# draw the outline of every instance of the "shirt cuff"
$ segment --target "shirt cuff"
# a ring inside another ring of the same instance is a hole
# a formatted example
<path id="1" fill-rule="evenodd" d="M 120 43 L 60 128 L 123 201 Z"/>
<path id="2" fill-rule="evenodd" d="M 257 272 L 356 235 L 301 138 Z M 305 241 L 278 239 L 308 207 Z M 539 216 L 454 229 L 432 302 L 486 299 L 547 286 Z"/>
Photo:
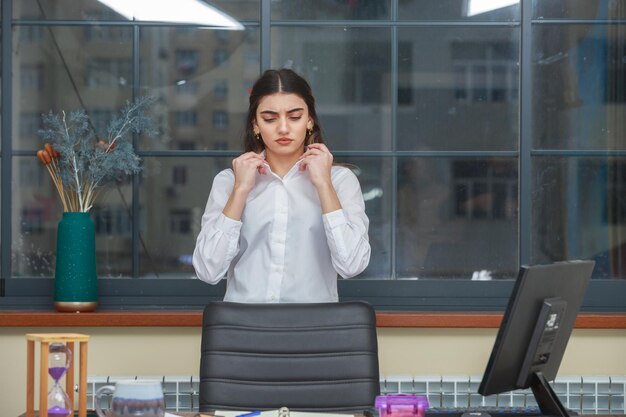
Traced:
<path id="1" fill-rule="evenodd" d="M 323 215 L 323 220 L 326 227 L 331 230 L 337 227 L 347 224 L 347 219 L 343 209 L 340 209 L 327 213 Z"/>
<path id="2" fill-rule="evenodd" d="M 242 226 L 242 222 L 232 219 L 228 217 L 221 212 L 216 222 L 216 228 L 224 233 L 224 234 L 231 235 L 235 234 L 239 232 Z"/>

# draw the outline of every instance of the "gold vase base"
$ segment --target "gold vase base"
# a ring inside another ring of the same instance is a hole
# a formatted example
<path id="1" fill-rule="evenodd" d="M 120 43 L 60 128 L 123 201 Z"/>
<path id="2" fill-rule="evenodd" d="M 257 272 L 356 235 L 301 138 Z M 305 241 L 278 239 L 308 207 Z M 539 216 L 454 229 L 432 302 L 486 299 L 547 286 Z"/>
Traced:
<path id="1" fill-rule="evenodd" d="M 59 312 L 72 312 L 76 313 L 87 312 L 92 312 L 96 310 L 97 305 L 97 301 L 80 302 L 62 301 L 55 301 L 54 304 L 55 309 Z"/>

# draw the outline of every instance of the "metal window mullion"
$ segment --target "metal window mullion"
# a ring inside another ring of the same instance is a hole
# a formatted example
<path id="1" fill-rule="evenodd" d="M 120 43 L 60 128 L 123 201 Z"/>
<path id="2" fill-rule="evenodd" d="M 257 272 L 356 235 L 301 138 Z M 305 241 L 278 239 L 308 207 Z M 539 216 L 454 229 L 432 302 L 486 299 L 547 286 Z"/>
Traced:
<path id="1" fill-rule="evenodd" d="M 12 14 L 12 1 L 4 0 L 1 6 L 2 17 L 1 40 L 2 53 L 1 72 L 2 79 L 1 84 L 2 91 L 1 106 L 2 123 L 1 132 L 1 165 L 0 220 L 1 229 L 0 234 L 2 243 L 1 250 L 0 282 L 11 277 L 12 269 L 11 261 L 12 239 L 12 188 L 12 104 L 12 26 L 11 22 Z M 0 288 L 0 297 L 5 296 L 3 284 Z"/>
<path id="2" fill-rule="evenodd" d="M 531 260 L 532 207 L 531 194 L 531 173 L 532 163 L 531 159 L 532 139 L 532 63 L 531 59 L 532 53 L 532 1 L 521 2 L 520 71 L 520 86 L 519 91 L 520 119 L 519 134 L 520 134 L 518 175 L 519 179 L 519 228 L 518 232 L 519 240 L 519 264 L 528 264 Z"/>
<path id="3" fill-rule="evenodd" d="M 271 4 L 270 0 L 261 0 L 260 9 L 260 43 L 261 51 L 260 74 L 271 67 Z"/>
<path id="4" fill-rule="evenodd" d="M 310 20 L 290 20 L 279 19 L 271 21 L 273 26 L 291 26 L 304 27 L 308 26 L 345 27 L 351 28 L 358 27 L 514 27 L 519 26 L 519 22 L 512 21 L 510 22 L 493 22 L 454 20 L 446 21 L 430 21 L 426 20 L 404 21 L 398 21 L 397 19 L 387 20 L 332 20 L 328 19 Z"/>
<path id="5" fill-rule="evenodd" d="M 398 27 L 394 24 L 391 28 L 391 71 L 390 83 L 391 92 L 390 96 L 391 104 L 391 133 L 391 149 L 394 154 L 397 149 L 397 130 L 398 84 L 398 54 L 399 46 Z M 391 159 L 391 229 L 390 237 L 391 243 L 390 251 L 391 262 L 391 274 L 390 279 L 397 279 L 397 271 L 396 267 L 397 261 L 397 209 L 398 163 L 398 157 L 394 155 Z M 392 0 L 391 5 L 391 19 L 395 24 L 397 21 L 397 0 Z"/>
<path id="6" fill-rule="evenodd" d="M 140 274 L 139 241 L 140 217 L 140 191 L 139 189 L 141 172 L 132 176 L 132 201 L 131 205 L 132 211 L 131 234 L 131 248 L 132 258 L 131 262 L 132 272 L 132 278 L 138 278 Z M 140 44 L 140 28 L 137 24 L 133 26 L 132 51 L 133 87 L 132 90 L 132 101 L 139 99 L 140 89 L 140 73 L 139 66 Z M 133 148 L 137 150 L 139 139 L 137 134 L 133 134 Z"/>

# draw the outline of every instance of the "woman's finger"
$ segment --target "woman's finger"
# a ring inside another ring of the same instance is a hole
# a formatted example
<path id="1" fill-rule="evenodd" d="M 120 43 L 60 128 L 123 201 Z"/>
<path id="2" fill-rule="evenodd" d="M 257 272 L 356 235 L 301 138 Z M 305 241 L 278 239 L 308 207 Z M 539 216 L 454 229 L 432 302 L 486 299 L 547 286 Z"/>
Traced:
<path id="1" fill-rule="evenodd" d="M 330 152 L 326 145 L 325 145 L 321 143 L 313 143 L 307 146 L 310 149 L 317 149 L 321 151 L 330 153 Z"/>

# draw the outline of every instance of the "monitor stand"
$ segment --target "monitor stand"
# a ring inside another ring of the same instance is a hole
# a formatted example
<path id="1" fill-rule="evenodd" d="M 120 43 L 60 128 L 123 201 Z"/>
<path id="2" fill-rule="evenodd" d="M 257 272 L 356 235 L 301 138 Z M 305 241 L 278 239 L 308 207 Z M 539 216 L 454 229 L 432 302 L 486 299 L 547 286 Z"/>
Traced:
<path id="1" fill-rule="evenodd" d="M 569 417 L 576 414 L 566 409 L 557 396 L 542 373 L 540 372 L 534 372 L 531 377 L 530 387 L 532 391 L 538 406 L 543 416 L 548 416 Z"/>

